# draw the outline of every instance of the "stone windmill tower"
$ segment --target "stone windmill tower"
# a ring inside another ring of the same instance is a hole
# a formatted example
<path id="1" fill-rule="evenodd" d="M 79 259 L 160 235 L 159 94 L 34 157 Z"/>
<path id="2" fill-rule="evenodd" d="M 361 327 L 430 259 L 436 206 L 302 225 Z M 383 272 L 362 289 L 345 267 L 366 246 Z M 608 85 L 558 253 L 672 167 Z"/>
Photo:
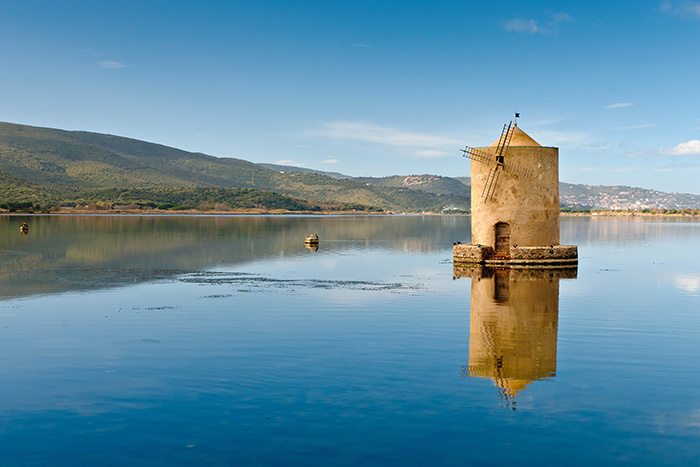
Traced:
<path id="1" fill-rule="evenodd" d="M 467 147 L 461 151 L 471 160 L 471 224 L 472 236 L 471 245 L 459 244 L 454 246 L 454 263 L 514 264 L 521 263 L 550 264 L 577 264 L 577 247 L 559 245 L 559 199 L 558 148 L 542 146 L 511 122 L 505 125 L 500 138 L 487 147 L 477 148 Z"/>

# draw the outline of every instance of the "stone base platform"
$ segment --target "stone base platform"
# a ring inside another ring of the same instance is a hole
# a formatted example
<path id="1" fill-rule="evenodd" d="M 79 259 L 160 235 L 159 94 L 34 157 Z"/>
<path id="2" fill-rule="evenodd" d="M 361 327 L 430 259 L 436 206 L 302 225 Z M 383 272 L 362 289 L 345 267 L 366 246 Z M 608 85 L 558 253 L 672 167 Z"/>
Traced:
<path id="1" fill-rule="evenodd" d="M 512 265 L 537 265 L 538 267 L 576 265 L 578 261 L 577 245 L 530 246 L 524 247 L 513 245 L 510 249 L 509 254 L 496 254 L 492 247 L 483 245 L 463 244 L 456 244 L 453 248 L 453 264 L 482 264 L 492 266 L 501 266 L 508 267 Z"/>

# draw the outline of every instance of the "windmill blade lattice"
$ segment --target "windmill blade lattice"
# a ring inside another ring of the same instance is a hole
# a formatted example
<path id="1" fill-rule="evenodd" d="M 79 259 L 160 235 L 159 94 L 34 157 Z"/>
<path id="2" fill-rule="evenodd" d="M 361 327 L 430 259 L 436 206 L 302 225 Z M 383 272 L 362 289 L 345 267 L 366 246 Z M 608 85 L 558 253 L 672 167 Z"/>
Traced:
<path id="1" fill-rule="evenodd" d="M 475 161 L 480 162 L 486 164 L 491 164 L 495 162 L 492 154 L 481 151 L 477 149 L 466 146 L 465 149 L 460 150 L 464 153 L 463 156 Z"/>
<path id="2" fill-rule="evenodd" d="M 474 161 L 491 166 L 481 196 L 484 202 L 488 201 L 493 196 L 498 179 L 502 170 L 510 175 L 525 179 L 531 179 L 534 172 L 530 169 L 511 162 L 506 162 L 505 159 L 514 131 L 513 132 L 512 121 L 504 126 L 496 147 L 495 152 L 486 151 L 466 146 L 462 151 L 464 156 Z"/>
<path id="3" fill-rule="evenodd" d="M 481 196 L 484 202 L 488 201 L 493 195 L 495 188 L 497 182 L 500 174 L 500 165 L 496 165 L 495 167 L 491 168 L 487 177 Z"/>
<path id="4" fill-rule="evenodd" d="M 503 163 L 503 170 L 508 173 L 515 176 L 528 180 L 532 179 L 534 174 L 532 170 L 516 164 L 509 162 Z"/>
<path id="5" fill-rule="evenodd" d="M 511 125 L 512 127 L 512 121 L 507 124 L 507 129 L 505 124 L 500 138 L 497 146 L 496 155 L 497 162 L 503 163 L 503 158 L 505 155 L 509 146 L 512 136 Z"/>

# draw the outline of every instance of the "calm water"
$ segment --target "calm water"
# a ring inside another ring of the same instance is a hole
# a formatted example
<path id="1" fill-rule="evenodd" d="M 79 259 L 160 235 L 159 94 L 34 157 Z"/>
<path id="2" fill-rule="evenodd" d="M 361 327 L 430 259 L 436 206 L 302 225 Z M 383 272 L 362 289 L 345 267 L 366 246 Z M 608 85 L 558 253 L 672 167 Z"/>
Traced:
<path id="1" fill-rule="evenodd" d="M 579 245 L 579 269 L 562 273 L 470 271 L 470 277 L 453 278 L 452 241 L 469 242 L 469 217 L 40 217 L 0 217 L 0 465 L 92 464 L 113 465 L 233 464 L 393 465 L 608 464 L 629 465 L 700 464 L 700 222 L 696 219 L 562 218 L 562 243 Z M 322 240 L 318 252 L 305 249 L 302 238 L 316 232 Z M 30 224 L 28 236 L 18 232 L 22 220 Z"/>

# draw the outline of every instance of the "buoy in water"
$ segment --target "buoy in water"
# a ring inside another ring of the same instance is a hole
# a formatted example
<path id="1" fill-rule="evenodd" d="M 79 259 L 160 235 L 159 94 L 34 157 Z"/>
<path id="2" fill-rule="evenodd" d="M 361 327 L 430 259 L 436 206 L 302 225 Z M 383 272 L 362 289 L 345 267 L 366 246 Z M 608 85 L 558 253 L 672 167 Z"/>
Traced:
<path id="1" fill-rule="evenodd" d="M 308 237 L 306 237 L 305 242 L 307 244 L 318 244 L 319 242 L 319 238 L 317 234 L 312 234 Z"/>
<path id="2" fill-rule="evenodd" d="M 20 231 L 24 233 L 27 233 L 29 229 L 28 225 L 26 223 L 22 223 L 20 227 Z"/>

